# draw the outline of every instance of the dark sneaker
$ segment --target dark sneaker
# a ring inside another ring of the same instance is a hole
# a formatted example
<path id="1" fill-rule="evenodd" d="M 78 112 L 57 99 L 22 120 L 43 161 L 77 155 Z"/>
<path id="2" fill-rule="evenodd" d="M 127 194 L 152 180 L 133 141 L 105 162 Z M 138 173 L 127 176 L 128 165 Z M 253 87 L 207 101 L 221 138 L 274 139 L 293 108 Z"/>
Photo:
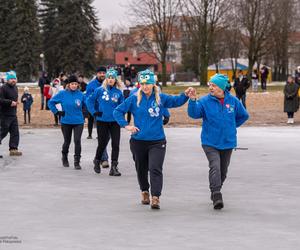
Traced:
<path id="1" fill-rule="evenodd" d="M 213 195 L 213 203 L 214 209 L 219 210 L 223 208 L 224 206 L 224 205 L 221 192 L 214 192 Z"/>
<path id="2" fill-rule="evenodd" d="M 93 160 L 94 166 L 94 171 L 98 174 L 102 173 L 101 172 L 100 163 L 100 161 L 95 159 Z"/>
<path id="3" fill-rule="evenodd" d="M 90 136 L 87 136 L 87 139 L 92 139 L 92 136 L 88 135 Z"/>

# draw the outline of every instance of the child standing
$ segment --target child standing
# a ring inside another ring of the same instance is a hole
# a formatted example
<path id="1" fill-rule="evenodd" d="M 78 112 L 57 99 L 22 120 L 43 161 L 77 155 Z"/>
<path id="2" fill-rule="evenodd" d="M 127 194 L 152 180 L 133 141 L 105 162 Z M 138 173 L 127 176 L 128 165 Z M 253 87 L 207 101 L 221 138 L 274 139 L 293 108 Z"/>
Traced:
<path id="1" fill-rule="evenodd" d="M 286 112 L 288 116 L 288 120 L 287 123 L 289 124 L 293 124 L 294 122 L 294 113 L 298 111 L 299 106 L 299 102 L 298 91 L 299 87 L 295 82 L 292 76 L 288 76 L 287 82 L 284 88 L 284 112 Z"/>
<path id="2" fill-rule="evenodd" d="M 27 115 L 28 117 L 28 123 L 30 123 L 31 121 L 31 112 L 30 114 L 32 104 L 33 102 L 33 98 L 29 91 L 29 89 L 30 88 L 26 87 L 24 88 L 24 92 L 21 98 L 21 102 L 23 103 L 24 119 L 24 124 L 26 124 L 27 122 Z"/>

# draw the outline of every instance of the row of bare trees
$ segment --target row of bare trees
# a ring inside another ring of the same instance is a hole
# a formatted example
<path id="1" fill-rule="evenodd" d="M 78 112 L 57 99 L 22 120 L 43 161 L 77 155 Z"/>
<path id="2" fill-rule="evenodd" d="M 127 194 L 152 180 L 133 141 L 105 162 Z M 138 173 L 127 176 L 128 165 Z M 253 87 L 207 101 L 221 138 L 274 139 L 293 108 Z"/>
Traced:
<path id="1" fill-rule="evenodd" d="M 288 72 L 289 50 L 289 35 L 294 30 L 299 4 L 296 0 L 137 0 L 131 0 L 129 5 L 130 15 L 134 16 L 133 24 L 147 27 L 141 37 L 140 46 L 148 52 L 155 52 L 159 61 L 162 65 L 162 83 L 166 83 L 166 74 L 167 54 L 175 31 L 178 27 L 178 20 L 180 20 L 180 30 L 185 36 L 182 47 L 183 62 L 188 68 L 193 70 L 199 77 L 201 84 L 207 84 L 207 69 L 209 64 L 216 63 L 222 58 L 232 58 L 232 71 L 236 71 L 236 61 L 243 49 L 246 53 L 249 63 L 249 78 L 254 65 L 268 62 L 272 62 L 275 79 L 284 79 Z"/>

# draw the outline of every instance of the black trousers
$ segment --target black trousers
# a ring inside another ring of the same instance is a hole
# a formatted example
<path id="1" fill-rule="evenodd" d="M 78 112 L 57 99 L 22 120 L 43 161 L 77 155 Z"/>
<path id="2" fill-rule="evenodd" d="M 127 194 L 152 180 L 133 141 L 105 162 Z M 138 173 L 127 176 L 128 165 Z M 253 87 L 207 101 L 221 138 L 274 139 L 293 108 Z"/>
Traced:
<path id="1" fill-rule="evenodd" d="M 88 135 L 91 136 L 92 136 L 92 132 L 94 124 L 94 119 L 93 115 L 89 113 L 88 116 Z"/>
<path id="2" fill-rule="evenodd" d="M 127 112 L 127 121 L 130 125 L 131 117 L 131 112 Z"/>
<path id="3" fill-rule="evenodd" d="M 59 121 L 60 123 L 61 116 L 62 115 L 54 114 L 55 125 L 58 125 Z"/>
<path id="4" fill-rule="evenodd" d="M 30 123 L 31 119 L 31 109 L 27 109 L 29 110 L 24 110 L 24 123 L 27 123 L 27 115 L 28 117 L 28 123 Z"/>
<path id="5" fill-rule="evenodd" d="M 70 124 L 61 124 L 61 129 L 63 134 L 64 140 L 64 142 L 62 148 L 62 153 L 64 154 L 68 154 L 72 136 L 72 132 L 74 131 L 74 136 L 75 152 L 74 156 L 76 156 L 80 157 L 81 155 L 81 138 L 83 130 L 84 125 L 82 124 L 74 124 L 76 125 Z"/>
<path id="6" fill-rule="evenodd" d="M 287 112 L 288 118 L 294 118 L 294 112 Z"/>
<path id="7" fill-rule="evenodd" d="M 266 78 L 262 78 L 261 81 L 261 88 L 262 90 L 266 90 L 267 88 L 267 79 Z"/>
<path id="8" fill-rule="evenodd" d="M 111 161 L 114 162 L 118 162 L 119 154 L 120 134 L 120 127 L 117 122 L 107 122 L 97 121 L 97 123 L 98 145 L 95 157 L 97 160 L 101 161 L 102 156 L 108 144 L 110 137 L 111 139 L 111 145 L 112 149 L 111 156 Z"/>
<path id="9" fill-rule="evenodd" d="M 223 150 L 219 150 L 215 148 L 203 145 L 202 146 L 204 151 L 209 162 L 209 178 L 210 188 L 211 192 L 221 191 L 222 186 L 226 178 L 228 170 L 228 165 L 229 167 L 232 151 L 232 149 Z"/>
<path id="10" fill-rule="evenodd" d="M 1 119 L 1 139 L 0 141 L 7 136 L 8 132 L 10 134 L 9 145 L 9 149 L 18 149 L 19 141 L 19 130 L 18 121 L 16 116 L 2 116 Z"/>
<path id="11" fill-rule="evenodd" d="M 130 148 L 134 158 L 135 164 L 139 186 L 141 191 L 148 191 L 151 186 L 151 195 L 159 197 L 161 193 L 163 185 L 163 172 L 162 174 L 164 160 L 166 151 L 166 140 L 158 141 L 143 141 L 132 139 L 130 141 Z M 148 179 L 148 174 L 150 171 L 150 186 Z"/>

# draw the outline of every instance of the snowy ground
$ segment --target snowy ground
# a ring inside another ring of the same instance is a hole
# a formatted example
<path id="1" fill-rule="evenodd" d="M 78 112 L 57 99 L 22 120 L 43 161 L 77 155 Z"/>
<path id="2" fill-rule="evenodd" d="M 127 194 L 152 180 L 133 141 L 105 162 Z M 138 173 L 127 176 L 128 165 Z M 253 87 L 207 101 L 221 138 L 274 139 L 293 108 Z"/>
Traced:
<path id="1" fill-rule="evenodd" d="M 207 161 L 200 145 L 199 136 L 199 128 L 172 128 L 166 129 L 168 141 L 167 152 L 164 168 L 164 186 L 160 211 L 153 211 L 147 206 L 140 205 L 140 196 L 133 164 L 128 146 L 128 134 L 123 130 L 121 143 L 120 164 L 121 177 L 110 177 L 106 169 L 99 175 L 93 174 L 92 161 L 96 147 L 96 140 L 86 140 L 86 130 L 83 136 L 82 171 L 75 171 L 72 166 L 68 169 L 61 166 L 60 155 L 62 137 L 59 129 L 42 129 L 22 130 L 20 148 L 25 155 L 18 158 L 9 157 L 7 151 L 8 138 L 4 139 L 3 144 L 0 149 L 4 156 L 0 161 L 0 249 L 56 250 L 135 249 L 203 249 L 207 250 L 224 249 L 228 250 L 243 249 L 300 249 L 300 213 L 299 209 L 300 199 L 300 165 L 299 161 L 300 127 L 274 127 L 270 128 L 258 127 L 248 127 L 239 129 L 239 147 L 249 149 L 234 151 L 227 181 L 223 189 L 225 208 L 215 212 L 209 199 L 208 184 L 208 170 Z"/>

